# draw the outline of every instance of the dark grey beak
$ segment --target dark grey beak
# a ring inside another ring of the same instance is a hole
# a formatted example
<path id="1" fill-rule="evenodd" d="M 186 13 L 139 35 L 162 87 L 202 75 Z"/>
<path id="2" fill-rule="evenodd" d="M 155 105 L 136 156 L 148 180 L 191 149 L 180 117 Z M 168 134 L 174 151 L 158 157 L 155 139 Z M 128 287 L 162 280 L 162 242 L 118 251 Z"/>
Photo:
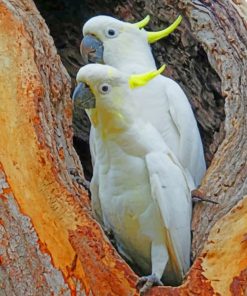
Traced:
<path id="1" fill-rule="evenodd" d="M 90 35 L 87 35 L 82 39 L 80 47 L 80 51 L 83 61 L 85 64 L 92 63 L 99 63 L 103 64 L 104 63 L 103 58 L 103 51 L 104 53 L 103 43 L 98 39 L 94 36 Z"/>
<path id="2" fill-rule="evenodd" d="M 85 84 L 83 83 L 79 83 L 76 87 L 73 93 L 72 100 L 73 98 L 74 112 L 78 113 L 82 110 L 88 109 L 95 108 L 96 102 L 95 98 L 89 87 Z"/>

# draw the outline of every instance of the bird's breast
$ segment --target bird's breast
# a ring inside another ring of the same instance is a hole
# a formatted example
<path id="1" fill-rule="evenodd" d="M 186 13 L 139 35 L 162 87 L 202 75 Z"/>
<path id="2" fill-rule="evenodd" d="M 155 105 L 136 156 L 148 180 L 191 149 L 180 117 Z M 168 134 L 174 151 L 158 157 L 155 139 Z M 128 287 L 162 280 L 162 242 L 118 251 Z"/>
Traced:
<path id="1" fill-rule="evenodd" d="M 104 222 L 108 228 L 112 229 L 117 243 L 121 248 L 126 253 L 132 258 L 138 258 L 137 263 L 142 262 L 146 271 L 150 266 L 150 254 L 151 240 L 142 230 L 143 226 L 141 222 L 142 215 L 146 213 L 153 201 L 152 199 L 148 173 L 144 159 L 127 155 L 118 157 L 112 152 L 108 171 L 105 169 L 105 165 L 101 165 L 100 172 L 100 188 L 99 195 L 104 218 Z M 124 152 L 118 151 L 119 154 Z"/>

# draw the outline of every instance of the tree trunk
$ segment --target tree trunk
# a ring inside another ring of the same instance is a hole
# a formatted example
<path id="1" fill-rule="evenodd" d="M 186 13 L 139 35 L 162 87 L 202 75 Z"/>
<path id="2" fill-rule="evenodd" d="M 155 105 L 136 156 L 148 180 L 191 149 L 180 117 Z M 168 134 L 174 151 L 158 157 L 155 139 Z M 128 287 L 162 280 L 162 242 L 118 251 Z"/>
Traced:
<path id="1" fill-rule="evenodd" d="M 106 282 L 103 271 L 107 270 L 110 275 L 115 274 L 114 281 L 115 287 L 125 295 L 134 289 L 135 276 L 128 266 L 125 266 L 121 259 L 112 248 L 99 227 L 95 224 L 90 215 L 88 194 L 72 182 L 68 169 L 83 171 L 72 145 L 70 85 L 68 74 L 62 65 L 44 21 L 31 1 L 0 1 L 1 32 L 0 39 L 1 67 L 0 82 L 1 99 L 0 110 L 1 133 L 0 142 L 0 250 L 0 295 L 84 295 L 90 291 L 99 295 L 105 295 L 115 290 Z M 93 264 L 97 264 L 97 258 L 102 257 L 101 266 L 102 274 L 97 270 L 98 282 L 92 277 L 90 257 L 83 257 L 86 252 L 96 256 Z M 88 235 L 90 241 L 84 240 L 83 235 Z"/>
<path id="2" fill-rule="evenodd" d="M 138 277 L 119 256 L 95 221 L 91 218 L 90 203 L 87 192 L 75 182 L 70 172 L 83 178 L 82 167 L 72 145 L 72 135 L 70 88 L 70 79 L 58 56 L 44 21 L 31 0 L 0 0 L 0 94 L 0 295 L 138 295 L 134 285 Z M 199 203 L 193 209 L 193 265 L 181 287 L 158 287 L 151 290 L 148 295 L 244 295 L 247 291 L 247 249 L 246 244 L 247 202 L 246 196 L 247 156 L 246 134 L 247 38 L 246 32 L 247 6 L 245 1 L 216 0 L 200 1 L 142 0 L 114 1 L 36 1 L 37 5 L 46 18 L 65 66 L 73 79 L 80 65 L 78 46 L 80 39 L 81 21 L 97 13 L 108 13 L 126 20 L 139 20 L 149 12 L 152 18 L 150 29 L 159 29 L 174 20 L 178 12 L 184 16 L 183 24 L 170 37 L 154 46 L 154 51 L 158 62 L 168 63 L 167 75 L 177 80 L 187 93 L 198 121 L 204 143 L 206 156 L 209 167 L 200 189 L 211 199 L 217 201 L 219 205 Z M 88 121 L 85 120 L 85 134 L 74 137 L 74 142 L 79 143 L 79 152 L 89 178 L 90 172 L 88 149 L 85 145 L 88 140 Z M 60 24 L 56 15 L 62 15 Z"/>

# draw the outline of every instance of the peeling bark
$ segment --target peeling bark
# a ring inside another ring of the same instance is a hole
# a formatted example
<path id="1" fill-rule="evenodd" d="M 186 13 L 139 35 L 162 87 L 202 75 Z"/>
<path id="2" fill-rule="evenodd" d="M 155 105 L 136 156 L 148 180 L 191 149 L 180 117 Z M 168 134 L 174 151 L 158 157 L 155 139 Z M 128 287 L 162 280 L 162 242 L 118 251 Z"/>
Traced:
<path id="1" fill-rule="evenodd" d="M 218 74 L 221 80 L 221 93 L 225 99 L 225 112 L 226 116 L 224 124 L 225 136 L 223 141 L 218 149 L 203 181 L 202 188 L 211 197 L 219 202 L 219 206 L 205 205 L 198 205 L 194 210 L 193 227 L 194 233 L 193 246 L 194 256 L 201 250 L 211 227 L 239 201 L 247 192 L 247 185 L 246 181 L 247 171 L 247 145 L 246 131 L 247 121 L 246 104 L 247 70 L 247 46 L 246 25 L 247 15 L 241 15 L 241 5 L 238 5 L 231 1 L 215 1 L 202 5 L 199 3 L 189 5 L 184 0 L 180 6 L 186 14 L 191 23 L 191 27 L 194 35 L 202 45 L 212 66 Z M 242 3 L 246 6 L 246 1 Z"/>
<path id="2" fill-rule="evenodd" d="M 1 213 L 0 238 L 0 272 L 1 276 L 0 287 L 0 295 L 81 295 L 90 294 L 92 284 L 85 273 L 85 262 L 77 259 L 78 253 L 71 243 L 69 233 L 74 233 L 78 227 L 96 228 L 90 214 L 89 201 L 87 193 L 75 183 L 68 172 L 72 168 L 82 173 L 81 165 L 72 145 L 71 106 L 69 77 L 59 58 L 44 21 L 31 1 L 0 1 L 0 19 L 1 23 L 0 42 L 1 71 L 0 76 L 0 91 L 1 95 L 0 114 L 0 161 L 1 165 L 0 198 Z M 119 271 L 114 278 L 124 285 L 126 290 L 133 291 L 133 283 L 127 279 L 134 273 L 126 266 L 126 281 Z M 101 230 L 96 237 L 102 246 L 109 245 Z M 109 263 L 114 266 L 114 260 L 122 261 L 120 257 L 116 255 L 108 253 Z M 77 233 L 77 242 L 84 238 Z M 117 266 L 114 271 L 118 270 Z"/>
<path id="3" fill-rule="evenodd" d="M 62 272 L 55 268 L 52 263 L 50 254 L 44 251 L 44 247 L 39 240 L 29 217 L 21 213 L 20 207 L 19 207 L 4 173 L 2 167 L 0 167 L 0 217 L 0 295 L 23 295 L 27 296 L 38 295 L 49 295 L 50 291 L 54 291 L 55 295 L 70 295 L 70 290 L 68 285 L 64 280 Z"/>
<path id="4" fill-rule="evenodd" d="M 138 295 L 134 287 L 137 277 L 115 251 L 97 223 L 91 217 L 88 193 L 78 186 L 69 173 L 71 168 L 83 178 L 82 167 L 72 145 L 72 134 L 70 88 L 70 79 L 58 56 L 47 26 L 32 2 L 27 0 L 0 0 L 0 94 L 0 242 L 0 295 Z M 247 250 L 246 245 L 247 202 L 246 193 L 247 159 L 246 130 L 247 42 L 246 27 L 247 5 L 245 1 L 193 1 L 179 0 L 153 1 L 131 0 L 114 2 L 107 0 L 81 3 L 83 21 L 97 12 L 108 13 L 126 20 L 140 19 L 148 13 L 152 16 L 151 29 L 158 29 L 172 22 L 178 13 L 182 13 L 184 20 L 178 30 L 168 38 L 153 47 L 158 62 L 168 64 L 167 75 L 177 80 L 187 93 L 200 126 L 209 168 L 201 186 L 209 198 L 218 201 L 220 205 L 198 204 L 194 207 L 193 228 L 193 257 L 195 261 L 181 287 L 160 287 L 152 289 L 148 295 L 239 295 L 246 293 Z M 66 46 L 61 43 L 58 49 L 63 61 L 73 78 L 80 65 L 79 54 L 76 48 L 70 45 L 80 42 L 79 30 L 75 22 L 71 25 L 70 20 L 64 16 L 65 30 L 61 30 L 62 39 L 54 38 L 57 44 L 63 40 Z M 87 141 L 88 124 L 85 122 L 85 132 L 79 140 Z M 88 162 L 88 154 L 79 142 L 80 148 Z M 60 1 L 61 11 L 66 8 L 66 2 Z M 57 2 L 50 2 L 56 12 Z M 74 0 L 74 12 L 78 2 Z M 52 33 L 60 30 L 59 25 Z M 81 19 L 78 11 L 77 20 Z"/>

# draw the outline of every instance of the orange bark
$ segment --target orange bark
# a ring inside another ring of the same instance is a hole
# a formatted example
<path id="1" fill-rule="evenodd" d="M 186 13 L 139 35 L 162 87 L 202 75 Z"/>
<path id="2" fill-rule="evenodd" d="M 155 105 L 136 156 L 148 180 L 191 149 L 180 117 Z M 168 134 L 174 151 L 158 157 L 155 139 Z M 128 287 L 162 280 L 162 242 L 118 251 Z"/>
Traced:
<path id="1" fill-rule="evenodd" d="M 69 240 L 69 233 L 74 233 L 73 237 L 79 242 L 84 238 L 76 232 L 78 226 L 94 229 L 95 224 L 89 214 L 89 201 L 86 192 L 74 186 L 67 171 L 67 161 L 74 167 L 80 167 L 77 157 L 73 150 L 71 140 L 71 107 L 68 84 L 68 79 L 54 48 L 51 40 L 47 35 L 47 28 L 35 9 L 34 5 L 26 1 L 15 1 L 36 14 L 35 20 L 40 28 L 40 37 L 47 39 L 41 41 L 43 48 L 38 48 L 36 41 L 32 39 L 32 25 L 32 20 L 28 19 L 31 24 L 24 23 L 27 19 L 19 19 L 17 12 L 24 15 L 23 7 L 14 9 L 4 2 L 0 3 L 2 33 L 0 46 L 1 58 L 5 63 L 0 74 L 1 83 L 0 88 L 2 96 L 0 111 L 1 134 L 0 141 L 0 159 L 5 188 L 3 188 L 2 199 L 8 201 L 9 195 L 13 196 L 21 214 L 29 217 L 38 239 L 35 243 L 40 251 L 47 254 L 51 260 L 51 265 L 62 273 L 64 282 L 68 285 L 72 295 L 77 290 L 89 292 L 93 286 L 84 270 L 85 263 L 75 259 L 78 255 Z M 133 289 L 133 280 L 134 276 L 130 269 L 126 267 L 125 277 L 121 273 L 121 259 L 113 252 L 108 251 L 108 261 L 114 266 L 109 272 L 115 273 L 115 281 L 119 280 L 119 289 L 126 295 L 124 291 Z M 103 236 L 102 232 L 98 228 L 97 240 L 101 242 L 101 248 L 113 249 Z M 57 140 L 54 130 L 58 128 L 60 124 L 64 124 L 64 129 Z M 55 114 L 55 109 L 53 105 L 57 102 L 63 105 L 61 113 Z M 12 261 L 1 257 L 2 266 L 8 265 L 13 270 Z M 108 283 L 113 286 L 115 282 L 107 281 L 103 273 L 102 286 L 103 292 Z M 39 60 L 39 49 L 44 59 Z M 70 151 L 72 157 L 67 155 L 66 149 Z M 40 67 L 47 70 L 40 73 Z M 98 284 L 98 293 L 102 295 Z M 49 89 L 44 89 L 48 83 Z M 60 141 L 63 136 L 65 142 Z M 65 153 L 67 158 L 65 162 Z"/>

